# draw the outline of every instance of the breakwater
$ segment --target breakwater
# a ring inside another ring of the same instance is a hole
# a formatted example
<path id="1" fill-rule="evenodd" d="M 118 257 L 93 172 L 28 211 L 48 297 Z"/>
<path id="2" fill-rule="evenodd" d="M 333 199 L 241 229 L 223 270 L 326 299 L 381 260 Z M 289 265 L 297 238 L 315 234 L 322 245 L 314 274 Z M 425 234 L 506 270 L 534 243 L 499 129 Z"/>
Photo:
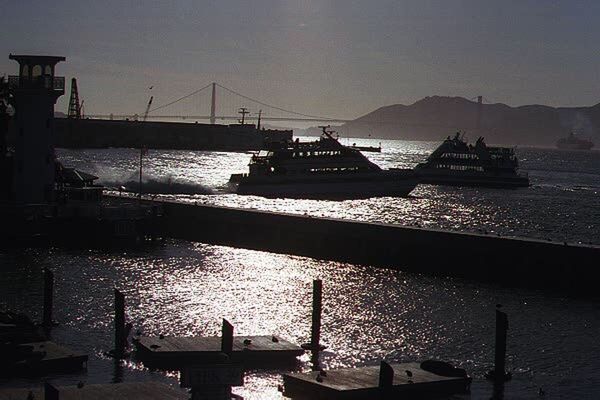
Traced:
<path id="1" fill-rule="evenodd" d="M 173 202 L 161 202 L 164 212 L 163 227 L 165 235 L 180 239 L 288 254 L 313 257 L 318 259 L 338 261 L 444 276 L 454 276 L 518 286 L 541 287 L 559 287 L 576 290 L 594 287 L 600 250 L 598 246 L 578 245 L 537 240 L 437 230 L 378 223 L 368 223 L 328 218 L 318 218 L 298 215 Z"/>
<path id="2" fill-rule="evenodd" d="M 292 130 L 286 130 L 256 129 L 255 125 L 243 124 L 226 125 L 191 123 L 161 122 L 116 120 L 55 118 L 55 146 L 65 148 L 107 148 L 111 147 L 136 148 L 143 146 L 147 148 L 160 149 L 234 151 L 260 150 L 270 143 L 292 140 Z"/>

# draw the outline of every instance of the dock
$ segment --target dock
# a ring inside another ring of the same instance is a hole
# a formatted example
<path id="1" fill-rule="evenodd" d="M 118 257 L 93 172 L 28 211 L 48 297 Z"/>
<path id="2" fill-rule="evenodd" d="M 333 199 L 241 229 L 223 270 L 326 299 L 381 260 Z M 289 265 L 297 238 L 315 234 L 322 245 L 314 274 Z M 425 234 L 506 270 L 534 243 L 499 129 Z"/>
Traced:
<path id="1" fill-rule="evenodd" d="M 50 390 L 56 390 L 57 399 L 64 400 L 124 400 L 128 399 L 145 400 L 185 400 L 189 399 L 189 395 L 182 391 L 177 390 L 165 384 L 154 382 L 134 382 L 130 383 L 100 384 L 85 385 L 81 387 L 75 386 L 62 386 L 55 389 L 52 386 Z M 48 398 L 44 388 L 30 389 L 20 388 L 18 389 L 0 389 L 0 400 L 41 399 Z"/>
<path id="2" fill-rule="evenodd" d="M 439 375 L 422 369 L 419 363 L 390 364 L 382 363 L 382 367 L 378 366 L 297 373 L 283 374 L 284 386 L 284 396 L 297 400 L 309 399 L 314 400 L 344 400 L 348 399 L 357 400 L 397 398 L 427 398 L 431 396 L 442 396 L 467 392 L 472 379 L 467 376 L 456 377 Z M 382 378 L 380 373 L 384 365 L 392 368 L 387 374 L 387 385 L 385 382 L 386 378 Z"/>
<path id="3" fill-rule="evenodd" d="M 50 341 L 26 343 L 20 345 L 13 350 L 21 351 L 22 359 L 9 363 L 3 362 L 0 368 L 5 372 L 12 375 L 35 374 L 41 374 L 49 372 L 62 372 L 84 370 L 87 366 L 88 356 L 84 354 L 76 352 L 66 347 L 62 346 Z"/>
<path id="4" fill-rule="evenodd" d="M 217 336 L 211 337 L 140 337 L 135 343 L 138 358 L 150 366 L 169 369 L 202 362 L 207 359 L 214 359 L 222 350 L 222 338 Z M 303 348 L 276 336 L 234 336 L 230 358 L 231 362 L 260 367 L 279 364 L 292 363 L 297 362 L 296 358 L 304 353 Z"/>
<path id="5" fill-rule="evenodd" d="M 185 240 L 315 258 L 441 276 L 451 276 L 515 286 L 542 288 L 561 288 L 579 293 L 595 289 L 597 261 L 600 257 L 600 246 L 510 237 L 501 237 L 494 234 L 460 232 L 381 223 L 366 222 L 200 204 L 188 204 L 165 200 L 160 203 L 164 212 L 164 236 Z M 448 254 L 469 254 L 459 260 L 448 260 Z M 197 229 L 198 226 L 210 226 L 212 229 Z"/>

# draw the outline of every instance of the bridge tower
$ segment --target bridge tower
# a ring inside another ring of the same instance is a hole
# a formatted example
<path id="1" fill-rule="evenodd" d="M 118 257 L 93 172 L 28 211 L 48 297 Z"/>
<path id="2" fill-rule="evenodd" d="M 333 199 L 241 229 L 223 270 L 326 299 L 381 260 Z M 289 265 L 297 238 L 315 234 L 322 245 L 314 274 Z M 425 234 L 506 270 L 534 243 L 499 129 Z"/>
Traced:
<path id="1" fill-rule="evenodd" d="M 81 110 L 78 93 L 77 82 L 76 78 L 72 78 L 71 83 L 71 90 L 69 102 L 68 114 L 68 118 L 81 119 Z"/>
<path id="2" fill-rule="evenodd" d="M 212 84 L 211 109 L 210 116 L 210 124 L 215 124 L 216 120 L 215 116 L 216 114 L 216 84 L 214 81 Z"/>
<path id="3" fill-rule="evenodd" d="M 13 93 L 15 110 L 14 139 L 15 146 L 13 176 L 13 198 L 16 203 L 27 204 L 52 201 L 54 197 L 55 169 L 54 140 L 54 106 L 58 98 L 64 94 L 64 77 L 55 77 L 55 65 L 61 61 L 65 61 L 65 57 L 29 55 L 16 55 L 10 54 L 9 59 L 17 61 L 19 65 L 19 76 L 9 76 L 9 86 Z"/>

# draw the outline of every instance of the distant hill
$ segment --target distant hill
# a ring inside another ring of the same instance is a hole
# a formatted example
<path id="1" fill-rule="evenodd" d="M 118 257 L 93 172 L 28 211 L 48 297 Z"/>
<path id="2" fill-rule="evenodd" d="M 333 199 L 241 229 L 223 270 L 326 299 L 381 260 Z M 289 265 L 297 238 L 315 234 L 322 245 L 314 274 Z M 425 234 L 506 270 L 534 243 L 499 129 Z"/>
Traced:
<path id="1" fill-rule="evenodd" d="M 484 104 L 480 106 L 475 102 L 459 97 L 432 96 L 420 100 L 409 106 L 399 104 L 382 107 L 355 120 L 335 128 L 343 137 L 370 137 L 397 139 L 438 141 L 458 130 L 466 131 L 468 137 L 472 140 L 479 136 L 484 136 L 487 142 L 500 144 L 553 146 L 557 139 L 565 136 L 572 131 L 589 137 L 597 143 L 600 142 L 600 103 L 592 107 L 558 108 L 540 105 L 532 105 L 513 107 L 503 104 Z"/>

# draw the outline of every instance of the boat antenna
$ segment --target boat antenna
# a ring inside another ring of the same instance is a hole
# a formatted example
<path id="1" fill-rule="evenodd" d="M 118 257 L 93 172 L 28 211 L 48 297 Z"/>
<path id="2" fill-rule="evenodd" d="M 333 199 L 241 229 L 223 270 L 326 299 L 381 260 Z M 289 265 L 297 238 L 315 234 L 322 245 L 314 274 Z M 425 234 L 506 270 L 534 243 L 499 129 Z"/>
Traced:
<path id="1" fill-rule="evenodd" d="M 330 128 L 330 125 L 323 125 L 318 127 L 322 129 L 322 134 L 327 137 L 332 138 L 331 133 L 332 132 L 328 132 L 327 129 Z"/>
<path id="2" fill-rule="evenodd" d="M 261 120 L 262 110 L 259 110 L 258 114 L 257 129 L 259 132 L 261 124 Z"/>

